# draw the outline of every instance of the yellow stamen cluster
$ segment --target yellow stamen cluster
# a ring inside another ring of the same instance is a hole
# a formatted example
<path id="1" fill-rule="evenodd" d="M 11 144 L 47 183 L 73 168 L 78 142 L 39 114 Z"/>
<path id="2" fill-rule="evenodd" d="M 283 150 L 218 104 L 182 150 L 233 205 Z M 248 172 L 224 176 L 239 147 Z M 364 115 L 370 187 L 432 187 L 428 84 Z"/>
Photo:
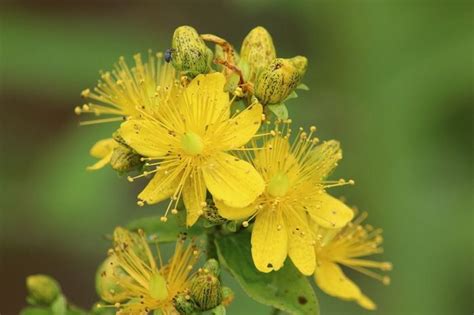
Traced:
<path id="1" fill-rule="evenodd" d="M 142 109 L 154 110 L 158 105 L 161 96 L 160 91 L 170 87 L 174 82 L 176 76 L 174 68 L 170 65 L 163 62 L 163 57 L 162 53 L 153 54 L 152 51 L 148 51 L 148 61 L 143 62 L 140 54 L 136 54 L 134 57 L 135 66 L 129 67 L 124 57 L 120 57 L 119 61 L 111 72 L 107 71 L 101 74 L 101 78 L 95 88 L 83 90 L 80 96 L 91 101 L 75 108 L 75 113 L 79 115 L 85 113 L 93 114 L 97 116 L 107 115 L 116 117 L 100 118 L 82 122 L 83 125 L 107 122 L 120 121 L 127 117 L 131 117 L 139 115 L 139 110 Z"/>
<path id="2" fill-rule="evenodd" d="M 370 269 L 377 269 L 383 271 L 388 271 L 392 269 L 392 264 L 388 262 L 380 262 L 362 258 L 371 255 L 378 254 L 383 252 L 381 245 L 383 241 L 382 234 L 382 229 L 377 229 L 369 225 L 362 225 L 362 222 L 367 218 L 367 213 L 362 213 L 353 221 L 349 223 L 343 228 L 339 230 L 329 230 L 321 228 L 317 229 L 316 236 L 317 241 L 315 247 L 317 262 L 317 266 L 315 276 L 316 281 L 321 288 L 329 294 L 346 299 L 355 300 L 363 307 L 369 309 L 375 309 L 375 304 L 359 290 L 357 286 L 348 279 L 336 265 L 344 266 L 359 272 L 379 281 L 386 285 L 390 284 L 390 278 L 373 271 Z"/>
<path id="3" fill-rule="evenodd" d="M 192 269 L 199 257 L 199 251 L 195 245 L 186 245 L 184 237 L 177 241 L 175 251 L 168 263 L 164 263 L 156 239 L 156 254 L 154 254 L 148 244 L 148 240 L 144 232 L 140 230 L 136 233 L 129 232 L 121 228 L 117 228 L 114 233 L 114 247 L 108 252 L 114 259 L 109 262 L 115 266 L 108 270 L 113 270 L 111 275 L 103 272 L 102 277 L 110 277 L 116 282 L 116 286 L 120 289 L 123 302 L 117 302 L 111 306 L 118 309 L 118 314 L 146 314 L 157 309 L 164 314 L 177 314 L 173 304 L 173 299 L 178 293 L 183 292 L 189 288 Z"/>

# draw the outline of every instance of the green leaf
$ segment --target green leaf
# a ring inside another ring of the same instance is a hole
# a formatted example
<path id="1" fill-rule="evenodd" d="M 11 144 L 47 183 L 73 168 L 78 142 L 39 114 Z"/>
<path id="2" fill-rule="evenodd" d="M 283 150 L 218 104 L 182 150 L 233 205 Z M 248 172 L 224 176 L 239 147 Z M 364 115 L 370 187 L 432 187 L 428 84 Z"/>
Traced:
<path id="1" fill-rule="evenodd" d="M 279 103 L 281 104 L 267 105 L 267 108 L 279 119 L 285 120 L 288 119 L 288 111 L 286 105 L 283 103 Z"/>
<path id="2" fill-rule="evenodd" d="M 52 311 L 51 310 L 46 308 L 32 307 L 27 307 L 20 312 L 20 315 L 53 315 Z"/>
<path id="3" fill-rule="evenodd" d="M 302 83 L 300 84 L 296 87 L 296 89 L 308 91 L 310 90 L 309 87 L 305 84 Z"/>
<path id="4" fill-rule="evenodd" d="M 259 272 L 255 267 L 251 256 L 250 241 L 250 233 L 246 231 L 216 238 L 216 243 L 220 260 L 230 271 L 233 276 L 249 296 L 258 302 L 271 306 L 295 315 L 319 314 L 319 305 L 315 294 L 309 282 L 294 266 L 288 258 L 283 268 L 276 272 L 266 273 Z"/>
<path id="5" fill-rule="evenodd" d="M 180 233 L 186 233 L 191 236 L 203 234 L 203 229 L 196 224 L 190 228 L 185 227 L 184 214 L 184 210 L 175 215 L 169 215 L 167 222 L 161 222 L 161 216 L 155 216 L 145 217 L 134 220 L 127 224 L 127 229 L 134 230 L 142 229 L 150 239 L 157 237 L 158 242 L 174 242 Z"/>

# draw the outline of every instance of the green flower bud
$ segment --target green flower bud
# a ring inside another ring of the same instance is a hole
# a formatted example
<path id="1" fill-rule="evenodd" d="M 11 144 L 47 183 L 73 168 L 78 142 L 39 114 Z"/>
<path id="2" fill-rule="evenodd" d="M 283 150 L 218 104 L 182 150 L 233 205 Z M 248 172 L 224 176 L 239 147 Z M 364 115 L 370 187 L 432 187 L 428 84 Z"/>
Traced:
<path id="1" fill-rule="evenodd" d="M 61 293 L 61 289 L 60 286 L 56 280 L 49 276 L 40 274 L 35 275 L 31 275 L 26 278 L 26 285 L 28 292 L 28 301 L 33 304 L 48 305 L 52 304 L 58 297 Z"/>
<path id="2" fill-rule="evenodd" d="M 172 57 L 171 61 L 175 69 L 179 70 L 192 77 L 202 73 L 208 73 L 211 69 L 211 65 L 213 54 L 211 50 L 206 45 L 203 40 L 195 29 L 189 26 L 181 26 L 176 29 L 173 35 L 172 44 Z"/>
<path id="3" fill-rule="evenodd" d="M 223 297 L 222 301 L 222 305 L 227 306 L 229 306 L 233 301 L 235 297 L 235 295 L 232 289 L 228 287 L 222 287 L 222 293 Z"/>
<path id="4" fill-rule="evenodd" d="M 257 80 L 254 91 L 255 95 L 263 105 L 272 104 L 277 104 L 283 102 L 298 85 L 302 77 L 302 73 L 305 69 L 304 63 L 301 58 L 297 57 L 297 60 L 291 59 L 277 58 L 262 70 Z"/>
<path id="5" fill-rule="evenodd" d="M 222 289 L 220 281 L 218 277 L 219 268 L 217 260 L 211 259 L 206 263 L 204 268 L 199 269 L 198 273 L 192 278 L 191 285 L 190 294 L 192 298 L 197 304 L 202 312 L 203 311 L 209 310 L 221 304 L 222 300 Z"/>
<path id="6" fill-rule="evenodd" d="M 124 288 L 119 285 L 119 278 L 124 280 L 130 277 L 118 266 L 117 261 L 115 256 L 109 256 L 101 265 L 98 269 L 96 273 L 96 290 L 101 299 L 105 301 L 113 304 L 122 302 L 127 299 L 127 295 Z"/>
<path id="7" fill-rule="evenodd" d="M 220 273 L 220 269 L 218 261 L 215 259 L 210 259 L 208 260 L 207 260 L 203 267 L 204 271 L 205 271 L 213 275 L 218 277 Z"/>
<path id="8" fill-rule="evenodd" d="M 254 82 L 260 70 L 264 68 L 276 58 L 276 53 L 272 38 L 268 31 L 264 27 L 258 26 L 250 31 L 243 41 L 241 49 L 241 57 L 248 65 L 250 69 L 248 80 Z"/>
<path id="9" fill-rule="evenodd" d="M 114 149 L 111 157 L 110 164 L 112 168 L 119 172 L 128 172 L 137 168 L 143 164 L 141 160 L 141 156 L 136 153 L 129 147 L 123 145 L 119 145 Z"/>
<path id="10" fill-rule="evenodd" d="M 173 299 L 173 304 L 178 313 L 182 315 L 193 315 L 198 314 L 198 310 L 199 308 L 196 303 L 190 296 L 188 293 L 184 292 L 185 293 L 180 293 L 176 295 Z"/>

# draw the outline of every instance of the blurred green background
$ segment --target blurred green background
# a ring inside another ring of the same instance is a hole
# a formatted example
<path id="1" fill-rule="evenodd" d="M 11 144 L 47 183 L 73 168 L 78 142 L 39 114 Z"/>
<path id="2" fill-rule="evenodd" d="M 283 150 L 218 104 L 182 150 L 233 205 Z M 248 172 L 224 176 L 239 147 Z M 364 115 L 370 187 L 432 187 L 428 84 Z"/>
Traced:
<path id="1" fill-rule="evenodd" d="M 474 312 L 473 291 L 473 102 L 474 8 L 471 1 L 257 1 L 253 0 L 237 1 L 29 1 L 2 2 L 0 9 L 1 137 L 0 175 L 1 223 L 0 314 L 16 314 L 25 303 L 24 277 L 33 273 L 48 273 L 59 279 L 66 294 L 77 304 L 87 308 L 95 301 L 94 272 L 109 245 L 102 236 L 116 226 L 134 218 L 158 213 L 156 207 L 137 208 L 134 196 L 140 187 L 129 184 L 109 169 L 94 173 L 86 172 L 85 167 L 93 161 L 87 153 L 96 139 L 107 137 L 114 125 L 79 127 L 72 108 L 82 103 L 78 93 L 96 83 L 99 69 L 110 69 L 119 56 L 167 48 L 174 28 L 183 24 L 193 25 L 202 33 L 216 33 L 238 46 L 251 27 L 263 24 L 272 34 L 280 56 L 307 55 L 311 63 L 305 81 L 311 89 L 289 104 L 294 120 L 306 126 L 316 123 L 321 139 L 336 138 L 342 142 L 345 157 L 335 175 L 354 178 L 357 186 L 333 190 L 333 194 L 346 196 L 349 202 L 370 213 L 369 222 L 385 229 L 385 253 L 380 259 L 393 261 L 392 284 L 388 287 L 360 275 L 353 275 L 366 293 L 379 303 L 379 314 L 468 314 Z M 365 314 L 357 305 L 329 297 L 318 290 L 322 314 Z M 270 309 L 254 304 L 239 292 L 230 314 L 268 314 Z"/>

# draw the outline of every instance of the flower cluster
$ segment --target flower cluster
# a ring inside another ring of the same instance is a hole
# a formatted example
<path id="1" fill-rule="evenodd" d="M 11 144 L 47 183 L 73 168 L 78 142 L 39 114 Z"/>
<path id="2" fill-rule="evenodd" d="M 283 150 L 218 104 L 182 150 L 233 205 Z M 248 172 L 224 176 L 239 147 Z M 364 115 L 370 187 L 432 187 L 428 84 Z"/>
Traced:
<path id="1" fill-rule="evenodd" d="M 87 124 L 120 121 L 114 134 L 97 142 L 91 149 L 91 155 L 99 159 L 89 170 L 96 170 L 109 165 L 132 182 L 141 179 L 148 180 L 146 187 L 137 195 L 137 205 L 142 206 L 165 202 L 166 210 L 159 214 L 164 225 L 170 217 L 185 211 L 185 225 L 189 228 L 210 220 L 210 211 L 215 209 L 213 226 L 235 221 L 238 227 L 231 232 L 251 231 L 251 254 L 254 265 L 259 272 L 267 273 L 279 271 L 289 258 L 302 275 L 313 275 L 318 286 L 329 295 L 355 301 L 365 308 L 374 309 L 375 305 L 342 271 L 341 266 L 348 267 L 388 284 L 390 278 L 375 273 L 367 268 L 390 269 L 389 263 L 366 260 L 362 257 L 381 252 L 381 230 L 360 225 L 366 214 L 354 218 L 355 210 L 330 194 L 330 188 L 354 184 L 353 180 L 340 179 L 330 180 L 329 177 L 343 156 L 338 140 L 321 141 L 315 136 L 316 128 L 295 128 L 284 104 L 294 97 L 297 89 L 308 89 L 301 82 L 307 69 L 306 57 L 278 58 L 271 35 L 262 27 L 256 27 L 243 40 L 240 55 L 226 40 L 211 34 L 199 34 L 193 27 L 183 26 L 175 30 L 170 48 L 163 53 L 149 53 L 146 61 L 138 54 L 130 67 L 122 56 L 113 71 L 103 73 L 97 87 L 81 92 L 87 103 L 74 109 L 77 114 L 92 114 L 95 118 L 81 122 Z M 175 254 L 167 265 L 152 253 L 143 232 L 133 233 L 118 227 L 114 234 L 114 245 L 100 272 L 98 290 L 103 300 L 123 314 L 136 314 L 159 310 L 164 314 L 191 314 L 189 310 L 206 310 L 221 304 L 223 299 L 218 274 L 211 261 L 193 276 L 191 275 L 199 250 L 192 245 L 186 247 L 182 239 L 178 240 Z M 192 299 L 198 280 L 210 286 L 219 286 L 214 295 Z M 216 46 L 213 52 L 207 44 Z"/>

